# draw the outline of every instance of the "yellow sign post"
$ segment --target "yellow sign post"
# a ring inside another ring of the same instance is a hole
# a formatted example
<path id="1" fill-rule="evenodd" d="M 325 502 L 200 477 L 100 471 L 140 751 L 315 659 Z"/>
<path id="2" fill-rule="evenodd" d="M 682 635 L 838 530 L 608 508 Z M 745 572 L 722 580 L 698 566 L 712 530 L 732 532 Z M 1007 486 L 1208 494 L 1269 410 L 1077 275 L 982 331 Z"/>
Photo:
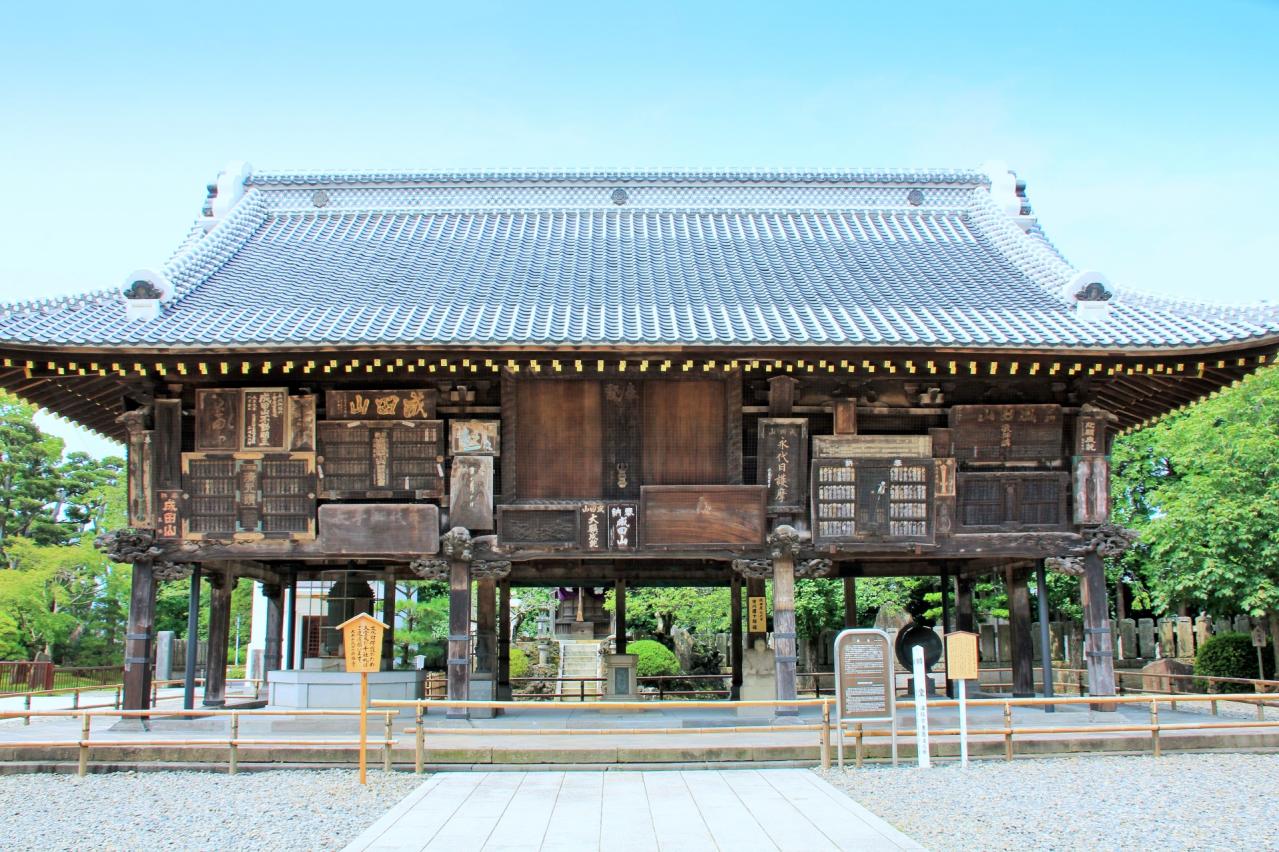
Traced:
<path id="1" fill-rule="evenodd" d="M 759 596 L 748 597 L 748 631 L 752 633 L 767 633 L 767 609 L 766 598 Z"/>
<path id="2" fill-rule="evenodd" d="M 362 785 L 366 784 L 367 716 L 368 700 L 368 673 L 381 671 L 383 635 L 388 626 L 370 615 L 363 612 L 337 626 L 342 632 L 346 666 L 346 671 L 360 673 L 359 762 L 359 780 Z"/>
<path id="3" fill-rule="evenodd" d="M 970 631 L 957 631 L 945 635 L 946 676 L 951 680 L 957 681 L 957 695 L 959 706 L 961 766 L 966 767 L 968 763 L 967 721 L 966 712 L 966 682 L 979 676 L 978 634 Z"/>

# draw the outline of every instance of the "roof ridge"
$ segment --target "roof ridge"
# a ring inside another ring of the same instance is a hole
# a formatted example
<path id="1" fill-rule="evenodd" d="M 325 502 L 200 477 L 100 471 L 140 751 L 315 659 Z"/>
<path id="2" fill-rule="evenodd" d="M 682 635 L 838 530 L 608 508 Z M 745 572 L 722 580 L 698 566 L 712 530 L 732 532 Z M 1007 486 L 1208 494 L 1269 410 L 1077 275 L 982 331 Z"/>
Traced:
<path id="1" fill-rule="evenodd" d="M 589 181 L 740 182 L 746 183 L 776 181 L 806 183 L 841 182 L 894 183 L 950 183 L 984 185 L 989 183 L 990 177 L 982 170 L 929 168 L 909 169 L 857 169 L 835 168 L 793 169 L 758 168 L 674 169 L 601 168 L 593 169 L 520 168 L 485 169 L 393 170 L 335 171 L 331 170 L 255 171 L 245 181 L 247 186 L 270 186 L 318 183 L 355 184 L 416 182 L 437 182 L 441 183 Z"/>
<path id="2" fill-rule="evenodd" d="M 1061 295 L 1061 290 L 1079 271 L 1047 239 L 1027 232 L 999 206 L 991 194 L 980 189 L 973 189 L 969 214 L 973 223 L 980 232 L 991 240 L 992 246 L 1028 277 L 1064 304 L 1069 304 Z M 1055 283 L 1044 281 L 1045 275 L 1059 278 Z"/>

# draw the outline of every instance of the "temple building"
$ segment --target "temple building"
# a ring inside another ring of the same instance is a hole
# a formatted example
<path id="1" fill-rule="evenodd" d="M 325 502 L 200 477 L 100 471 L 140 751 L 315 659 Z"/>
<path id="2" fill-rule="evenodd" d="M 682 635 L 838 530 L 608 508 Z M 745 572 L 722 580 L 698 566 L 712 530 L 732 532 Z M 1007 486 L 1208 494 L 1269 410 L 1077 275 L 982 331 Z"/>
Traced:
<path id="1" fill-rule="evenodd" d="M 560 587 L 578 613 L 563 629 L 602 638 L 601 589 L 616 589 L 615 654 L 626 655 L 625 589 L 653 584 L 732 587 L 734 686 L 743 672 L 743 595 L 761 602 L 769 580 L 776 696 L 796 692 L 795 578 L 842 577 L 851 596 L 857 577 L 937 575 L 953 593 L 952 628 L 973 629 L 972 577 L 1000 571 L 1008 584 L 1015 693 L 1032 692 L 1030 576 L 1043 565 L 1081 575 L 1091 693 L 1114 692 L 1104 556 L 1125 544 L 1124 531 L 1110 527 L 1108 450 L 1114 436 L 1213 392 L 1271 361 L 1279 345 L 1279 306 L 1221 307 L 1129 291 L 1065 260 L 1041 230 L 1021 183 L 1008 171 L 259 173 L 240 163 L 219 174 L 193 227 L 168 263 L 133 273 L 109 290 L 0 308 L 0 387 L 128 446 L 129 526 L 102 539 L 113 558 L 134 564 L 126 656 L 126 707 L 146 708 L 157 582 L 195 574 L 211 589 L 208 705 L 221 703 L 231 588 L 245 577 L 262 583 L 268 601 L 264 666 L 278 685 L 297 675 L 301 659 L 337 657 L 335 625 L 357 611 L 393 614 L 395 580 L 435 578 L 451 583 L 447 692 L 455 698 L 509 695 L 507 609 L 512 586 Z"/>

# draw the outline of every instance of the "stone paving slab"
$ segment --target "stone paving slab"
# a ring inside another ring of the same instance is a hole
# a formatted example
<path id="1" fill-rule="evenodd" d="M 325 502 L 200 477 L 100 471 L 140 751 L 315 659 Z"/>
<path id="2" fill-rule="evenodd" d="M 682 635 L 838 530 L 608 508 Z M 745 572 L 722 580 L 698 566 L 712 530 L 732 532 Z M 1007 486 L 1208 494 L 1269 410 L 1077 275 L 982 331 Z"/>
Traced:
<path id="1" fill-rule="evenodd" d="M 684 771 L 443 773 L 434 775 L 375 822 L 346 847 L 346 852 L 390 852 L 394 850 L 448 850 L 452 852 L 538 852 L 607 850 L 614 852 L 663 852 L 679 850 L 793 850 L 799 852 L 826 850 L 916 850 L 924 848 L 806 769 Z"/>

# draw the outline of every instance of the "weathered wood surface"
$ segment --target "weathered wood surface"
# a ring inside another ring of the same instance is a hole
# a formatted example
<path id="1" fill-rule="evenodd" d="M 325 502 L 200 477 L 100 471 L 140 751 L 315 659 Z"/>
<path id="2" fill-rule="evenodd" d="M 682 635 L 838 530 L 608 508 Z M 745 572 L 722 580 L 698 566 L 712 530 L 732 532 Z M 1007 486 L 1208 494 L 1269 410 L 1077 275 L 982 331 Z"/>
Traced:
<path id="1" fill-rule="evenodd" d="M 156 400 L 153 404 L 153 435 L 152 444 L 154 459 L 154 485 L 156 489 L 176 489 L 181 487 L 182 418 L 181 413 L 181 401 L 177 399 Z"/>
<path id="2" fill-rule="evenodd" d="M 929 543 L 933 540 L 933 460 L 928 458 L 909 458 L 888 462 L 876 459 L 818 459 L 813 464 L 812 494 L 814 541 L 819 544 L 834 542 L 880 540 Z"/>
<path id="3" fill-rule="evenodd" d="M 316 448 L 317 401 L 314 395 L 307 394 L 289 397 L 289 450 L 297 452 L 314 452 Z"/>
<path id="4" fill-rule="evenodd" d="M 331 390 L 326 392 L 325 418 L 330 421 L 343 420 L 435 420 L 438 392 L 433 388 L 404 389 L 375 389 L 355 391 L 341 390 Z"/>
<path id="5" fill-rule="evenodd" d="M 520 379 L 514 382 L 518 425 L 515 436 L 515 453 L 516 495 L 520 498 L 588 498 L 605 496 L 601 385 L 599 381 L 583 380 Z"/>
<path id="6" fill-rule="evenodd" d="M 443 422 L 436 420 L 412 421 L 350 421 L 324 422 L 318 426 L 320 488 L 319 495 L 326 499 L 438 498 L 444 496 Z"/>
<path id="7" fill-rule="evenodd" d="M 643 424 L 643 485 L 691 485 L 722 484 L 728 481 L 725 384 L 721 379 L 707 380 L 648 380 L 644 387 Z"/>
<path id="8" fill-rule="evenodd" d="M 497 513 L 498 540 L 505 546 L 522 546 L 548 548 L 576 548 L 580 540 L 579 525 L 580 507 L 575 503 L 555 503 L 551 504 L 498 506 Z"/>
<path id="9" fill-rule="evenodd" d="M 912 457 L 928 457 L 932 455 L 931 437 L 924 435 L 822 435 L 813 437 L 813 453 L 815 458 L 871 458 L 886 459 Z"/>
<path id="10" fill-rule="evenodd" d="M 489 531 L 494 529 L 494 460 L 492 456 L 468 455 L 455 457 L 452 462 L 450 494 L 449 499 L 449 527 L 462 527 L 470 530 Z"/>
<path id="11" fill-rule="evenodd" d="M 765 502 L 767 489 L 763 486 L 646 486 L 641 489 L 642 546 L 659 548 L 696 545 L 719 546 L 741 546 L 762 545 L 767 531 Z"/>
<path id="12" fill-rule="evenodd" d="M 976 462 L 1061 459 L 1063 452 L 1063 424 L 1061 407 L 1056 405 L 956 405 L 950 409 L 950 423 L 954 445 L 954 456 L 964 462 Z"/>
<path id="13" fill-rule="evenodd" d="M 855 435 L 857 431 L 857 408 L 856 399 L 844 398 L 834 400 L 832 404 L 833 422 L 833 431 L 835 435 Z"/>
<path id="14" fill-rule="evenodd" d="M 770 513 L 801 514 L 806 511 L 808 499 L 808 422 L 806 418 L 761 418 L 758 422 L 757 482 L 767 487 L 766 507 Z"/>
<path id="15" fill-rule="evenodd" d="M 236 453 L 187 453 L 182 456 L 184 504 L 181 512 L 184 539 L 227 539 L 241 536 L 271 538 L 313 538 L 315 534 L 316 490 L 316 467 L 314 453 L 293 453 L 240 452 Z"/>
<path id="16" fill-rule="evenodd" d="M 1070 474 L 1047 472 L 1009 472 L 957 473 L 959 526 L 966 531 L 984 530 L 1059 529 L 1069 525 L 1067 510 L 1070 493 Z"/>
<path id="17" fill-rule="evenodd" d="M 642 384 L 636 381 L 616 380 L 603 383 L 602 423 L 604 460 L 603 464 L 604 484 L 603 496 L 613 499 L 638 499 L 640 486 L 643 478 L 641 421 L 642 399 Z"/>
<path id="18" fill-rule="evenodd" d="M 234 451 L 240 448 L 241 397 L 239 389 L 196 389 L 195 430 L 194 451 Z"/>
<path id="19" fill-rule="evenodd" d="M 326 504 L 319 507 L 319 548 L 324 553 L 342 556 L 399 556 L 409 558 L 437 553 L 439 549 L 439 508 L 433 505 L 421 504 Z"/>

